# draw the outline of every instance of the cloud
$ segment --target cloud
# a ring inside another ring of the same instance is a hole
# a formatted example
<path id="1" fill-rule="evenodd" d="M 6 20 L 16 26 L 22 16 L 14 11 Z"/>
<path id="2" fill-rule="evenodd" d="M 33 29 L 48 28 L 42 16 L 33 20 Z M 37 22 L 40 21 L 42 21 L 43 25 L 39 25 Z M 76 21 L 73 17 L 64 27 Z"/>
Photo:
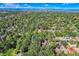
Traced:
<path id="1" fill-rule="evenodd" d="M 4 4 L 0 5 L 0 8 L 16 8 L 20 7 L 20 5 L 15 3 L 2 3 Z"/>
<path id="2" fill-rule="evenodd" d="M 45 6 L 50 6 L 47 4 L 45 4 Z"/>
<path id="3" fill-rule="evenodd" d="M 14 3 L 3 3 L 3 6 L 6 7 L 15 7 L 17 5 Z"/>
<path id="4" fill-rule="evenodd" d="M 24 4 L 26 6 L 29 4 Z"/>
<path id="5" fill-rule="evenodd" d="M 27 4 L 19 5 L 21 4 L 15 3 L 2 3 L 4 4 L 0 5 L 0 8 L 32 8 L 32 6 Z"/>
<path id="6" fill-rule="evenodd" d="M 35 7 L 30 6 L 32 5 L 24 4 L 22 7 L 20 4 L 10 3 L 5 3 L 2 5 L 0 5 L 0 8 L 37 8 Z"/>

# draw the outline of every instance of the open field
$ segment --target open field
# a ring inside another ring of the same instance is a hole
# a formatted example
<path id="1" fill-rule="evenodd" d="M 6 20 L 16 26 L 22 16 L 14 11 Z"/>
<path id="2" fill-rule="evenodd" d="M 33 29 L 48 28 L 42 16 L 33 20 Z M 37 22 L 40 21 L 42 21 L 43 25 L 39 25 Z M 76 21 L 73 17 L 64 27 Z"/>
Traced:
<path id="1" fill-rule="evenodd" d="M 48 12 L 34 12 L 26 11 L 24 12 L 1 12 L 0 15 L 0 55 L 5 56 L 66 56 L 73 55 L 71 56 L 75 55 L 75 56 L 79 55 L 79 13 L 66 13 L 62 12 L 64 13 Z"/>

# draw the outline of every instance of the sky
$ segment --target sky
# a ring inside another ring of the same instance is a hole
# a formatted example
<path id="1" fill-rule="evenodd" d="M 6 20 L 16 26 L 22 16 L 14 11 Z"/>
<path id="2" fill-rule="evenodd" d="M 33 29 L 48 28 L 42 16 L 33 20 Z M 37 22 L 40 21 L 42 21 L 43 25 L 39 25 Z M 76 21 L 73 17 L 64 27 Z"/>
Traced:
<path id="1" fill-rule="evenodd" d="M 79 1 L 79 0 L 0 0 L 0 3 L 78 3 Z"/>
<path id="2" fill-rule="evenodd" d="M 76 10 L 74 9 L 79 10 L 79 0 L 0 0 L 0 10 L 8 10 L 6 9 L 10 10 L 14 10 L 12 9 L 19 10 L 23 10 L 36 9 L 61 9 L 65 10 L 69 9 Z"/>
<path id="3" fill-rule="evenodd" d="M 5 9 L 3 8 L 8 9 L 6 8 L 13 9 L 13 8 L 16 9 L 21 9 L 19 10 L 28 9 L 78 9 L 79 11 L 79 3 L 0 3 L 0 9 Z"/>

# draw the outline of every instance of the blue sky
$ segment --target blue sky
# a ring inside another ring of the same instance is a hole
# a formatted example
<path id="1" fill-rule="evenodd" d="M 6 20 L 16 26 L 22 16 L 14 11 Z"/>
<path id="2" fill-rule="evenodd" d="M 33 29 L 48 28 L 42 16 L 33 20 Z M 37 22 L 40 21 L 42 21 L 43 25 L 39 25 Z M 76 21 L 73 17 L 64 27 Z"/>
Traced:
<path id="1" fill-rule="evenodd" d="M 3 8 L 8 9 L 6 8 L 13 9 L 17 9 L 21 10 L 26 9 L 73 9 L 71 10 L 75 9 L 79 10 L 79 3 L 0 3 L 0 9 L 5 9 Z"/>

